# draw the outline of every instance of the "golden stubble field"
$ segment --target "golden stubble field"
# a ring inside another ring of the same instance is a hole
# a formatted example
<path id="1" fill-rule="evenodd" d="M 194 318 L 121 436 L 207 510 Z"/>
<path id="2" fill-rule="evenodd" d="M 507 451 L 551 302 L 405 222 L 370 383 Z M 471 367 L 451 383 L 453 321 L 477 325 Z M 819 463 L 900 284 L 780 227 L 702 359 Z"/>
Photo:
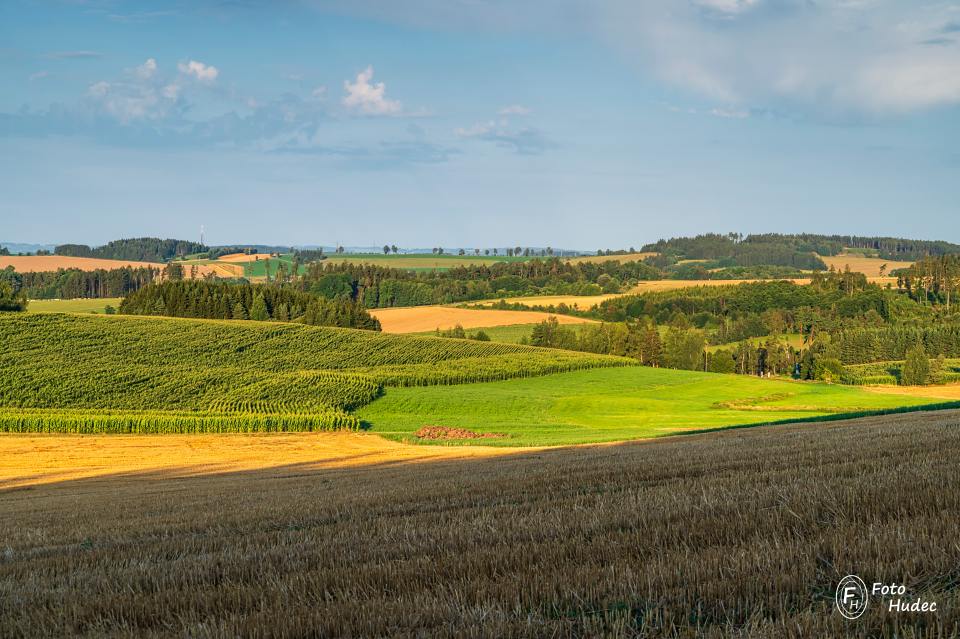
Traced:
<path id="1" fill-rule="evenodd" d="M 272 458 L 268 444 L 258 462 L 197 472 L 202 456 L 157 470 L 119 467 L 101 450 L 96 475 L 41 484 L 28 479 L 0 492 L 0 636 L 234 637 L 373 636 L 456 636 L 831 637 L 848 636 L 935 637 L 959 634 L 960 493 L 958 412 L 910 414 L 827 424 L 763 427 L 627 444 L 517 452 L 507 455 L 422 461 L 373 454 L 365 465 L 318 467 L 299 454 Z M 850 572 L 872 581 L 904 583 L 908 598 L 937 601 L 936 614 L 897 614 L 875 599 L 859 621 L 846 621 L 833 607 L 839 579 Z M 35 473 L 64 472 L 57 457 L 82 438 L 50 438 L 48 448 L 30 458 Z M 141 439 L 177 458 L 189 438 L 91 438 L 123 449 Z M 302 447 L 327 435 L 297 435 Z M 5 458 L 18 438 L 2 437 Z"/>
<path id="2" fill-rule="evenodd" d="M 22 273 L 29 272 L 36 272 L 55 271 L 59 269 L 78 269 L 84 271 L 91 271 L 99 269 L 107 270 L 128 267 L 136 268 L 143 267 L 153 268 L 162 270 L 166 264 L 159 263 L 76 257 L 51 255 L 49 256 L 0 256 L 0 270 L 12 265 L 15 270 Z"/>
<path id="3" fill-rule="evenodd" d="M 560 324 L 571 324 L 594 323 L 594 320 L 564 315 L 552 315 L 548 313 L 524 311 L 490 310 L 468 309 L 446 306 L 421 306 L 396 308 L 370 309 L 369 313 L 380 321 L 384 333 L 411 333 L 431 331 L 438 328 L 444 330 L 459 325 L 466 329 L 524 324 L 535 324 L 555 316 Z"/>
<path id="4" fill-rule="evenodd" d="M 852 271 L 863 273 L 871 278 L 879 278 L 881 274 L 881 266 L 885 266 L 884 273 L 888 273 L 894 270 L 912 266 L 914 262 L 885 260 L 880 258 L 874 258 L 853 254 L 842 254 L 835 256 L 820 256 L 827 266 L 842 272 L 848 265 Z"/>

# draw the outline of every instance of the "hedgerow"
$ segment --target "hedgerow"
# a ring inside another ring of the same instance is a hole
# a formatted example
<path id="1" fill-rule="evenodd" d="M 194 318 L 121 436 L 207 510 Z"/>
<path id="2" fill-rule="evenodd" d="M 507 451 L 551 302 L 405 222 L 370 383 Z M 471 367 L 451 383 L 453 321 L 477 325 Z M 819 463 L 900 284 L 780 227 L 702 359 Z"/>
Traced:
<path id="1" fill-rule="evenodd" d="M 228 414 L 151 411 L 102 411 L 51 409 L 0 409 L 0 432 L 23 433 L 128 434 L 134 433 L 147 434 L 236 433 L 269 432 L 304 432 L 360 429 L 359 418 L 332 408 L 306 414 L 232 413 Z"/>

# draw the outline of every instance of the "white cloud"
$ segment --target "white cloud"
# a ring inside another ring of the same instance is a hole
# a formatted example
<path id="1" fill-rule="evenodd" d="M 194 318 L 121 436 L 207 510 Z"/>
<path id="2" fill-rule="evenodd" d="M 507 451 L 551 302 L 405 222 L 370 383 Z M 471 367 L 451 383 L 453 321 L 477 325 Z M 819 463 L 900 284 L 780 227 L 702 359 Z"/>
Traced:
<path id="1" fill-rule="evenodd" d="M 316 100 L 322 100 L 326 98 L 327 90 L 327 86 L 321 85 L 312 90 L 311 97 Z"/>
<path id="2" fill-rule="evenodd" d="M 43 70 L 30 74 L 29 79 L 31 81 L 42 79 L 50 76 L 50 71 Z"/>
<path id="3" fill-rule="evenodd" d="M 157 64 L 155 58 L 149 58 L 142 64 L 134 69 L 134 75 L 143 80 L 147 80 L 154 76 L 157 69 Z"/>
<path id="4" fill-rule="evenodd" d="M 213 82 L 219 76 L 219 70 L 214 66 L 205 64 L 191 59 L 189 62 L 182 62 L 178 63 L 178 70 L 185 75 L 191 76 L 202 82 Z"/>
<path id="5" fill-rule="evenodd" d="M 372 85 L 373 67 L 369 66 L 357 75 L 356 82 L 345 81 L 344 86 L 346 93 L 342 101 L 343 105 L 347 107 L 369 115 L 388 115 L 400 113 L 402 106 L 399 101 L 385 99 L 385 85 L 382 81 Z"/>
<path id="6" fill-rule="evenodd" d="M 531 109 L 519 104 L 514 104 L 503 108 L 498 111 L 498 114 L 502 116 L 511 116 L 509 115 L 522 116 L 528 115 L 533 112 Z"/>

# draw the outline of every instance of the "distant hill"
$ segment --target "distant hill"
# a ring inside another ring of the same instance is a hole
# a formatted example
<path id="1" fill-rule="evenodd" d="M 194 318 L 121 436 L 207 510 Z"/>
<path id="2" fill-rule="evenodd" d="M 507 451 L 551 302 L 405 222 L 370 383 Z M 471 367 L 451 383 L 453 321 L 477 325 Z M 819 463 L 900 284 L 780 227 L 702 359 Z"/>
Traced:
<path id="1" fill-rule="evenodd" d="M 52 251 L 55 249 L 55 245 L 47 244 L 36 244 L 26 243 L 6 242 L 0 241 L 0 248 L 5 248 L 13 255 L 24 253 L 35 253 L 39 250 Z"/>
<path id="2" fill-rule="evenodd" d="M 652 251 L 685 259 L 732 260 L 738 265 L 746 266 L 759 263 L 802 267 L 798 262 L 803 262 L 808 258 L 798 258 L 790 255 L 815 253 L 821 256 L 835 256 L 847 249 L 861 250 L 866 256 L 898 261 L 914 261 L 930 255 L 960 254 L 960 245 L 938 240 L 922 240 L 890 237 L 810 234 L 756 234 L 744 236 L 736 233 L 725 234 L 712 234 L 666 239 L 644 246 L 642 251 Z"/>
<path id="3" fill-rule="evenodd" d="M 164 262 L 179 256 L 184 256 L 208 251 L 207 247 L 201 244 L 189 241 L 173 239 L 145 238 L 133 238 L 112 241 L 105 245 L 93 248 L 87 245 L 77 244 L 65 244 L 56 246 L 54 254 L 63 256 L 152 262 Z"/>

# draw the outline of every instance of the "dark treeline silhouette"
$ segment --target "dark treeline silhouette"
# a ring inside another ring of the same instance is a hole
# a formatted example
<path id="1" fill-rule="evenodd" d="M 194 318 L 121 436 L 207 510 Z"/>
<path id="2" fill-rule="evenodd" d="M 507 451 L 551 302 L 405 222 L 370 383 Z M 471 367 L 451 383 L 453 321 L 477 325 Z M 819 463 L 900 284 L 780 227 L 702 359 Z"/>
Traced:
<path id="1" fill-rule="evenodd" d="M 216 319 L 246 319 L 264 321 L 298 322 L 311 325 L 380 330 L 380 323 L 358 304 L 350 299 L 324 299 L 287 287 L 264 285 L 234 284 L 201 280 L 179 280 L 151 284 L 126 297 L 120 305 L 119 313 L 135 315 L 158 315 L 174 317 Z"/>
<path id="2" fill-rule="evenodd" d="M 312 263 L 298 283 L 301 289 L 329 299 L 346 298 L 355 300 L 370 308 L 421 305 L 496 298 L 500 296 L 534 295 L 545 292 L 556 294 L 587 294 L 614 293 L 637 281 L 660 279 L 663 274 L 655 267 L 639 262 L 570 263 L 553 257 L 552 259 L 464 266 L 459 266 L 443 271 L 416 271 L 353 263 Z"/>
<path id="3" fill-rule="evenodd" d="M 112 241 L 105 245 L 93 248 L 87 245 L 73 244 L 65 244 L 57 246 L 55 250 L 55 255 L 151 262 L 163 262 L 174 258 L 207 251 L 207 247 L 198 243 L 183 240 L 151 238 L 133 238 Z"/>

